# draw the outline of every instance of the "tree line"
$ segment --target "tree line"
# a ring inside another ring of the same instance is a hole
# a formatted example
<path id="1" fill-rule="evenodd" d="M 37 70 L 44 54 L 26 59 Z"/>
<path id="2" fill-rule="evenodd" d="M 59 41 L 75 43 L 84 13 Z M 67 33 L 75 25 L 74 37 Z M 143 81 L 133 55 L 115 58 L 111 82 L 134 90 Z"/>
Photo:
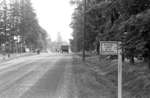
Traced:
<path id="1" fill-rule="evenodd" d="M 122 43 L 123 52 L 123 56 L 129 58 L 131 63 L 134 63 L 134 57 L 140 57 L 144 58 L 144 60 L 150 64 L 150 0 L 98 0 L 87 0 L 86 7 L 87 5 L 86 14 L 85 12 L 86 18 L 86 31 L 85 40 L 86 44 L 85 47 L 87 51 L 97 49 L 97 53 L 98 51 L 99 45 L 99 41 L 121 41 Z M 73 29 L 73 40 L 69 41 L 71 42 L 72 50 L 74 51 L 78 51 L 82 50 L 83 34 L 83 24 L 84 4 L 84 0 L 71 0 L 71 3 L 76 6 L 75 10 L 73 14 L 73 19 L 71 25 Z"/>
<path id="2" fill-rule="evenodd" d="M 35 13 L 30 0 L 2 0 L 0 3 L 0 50 L 3 52 L 7 52 L 11 53 L 18 52 L 24 52 L 26 47 L 32 50 L 35 49 L 42 49 L 46 47 L 46 42 L 47 32 L 40 26 L 36 17 L 36 13 Z"/>

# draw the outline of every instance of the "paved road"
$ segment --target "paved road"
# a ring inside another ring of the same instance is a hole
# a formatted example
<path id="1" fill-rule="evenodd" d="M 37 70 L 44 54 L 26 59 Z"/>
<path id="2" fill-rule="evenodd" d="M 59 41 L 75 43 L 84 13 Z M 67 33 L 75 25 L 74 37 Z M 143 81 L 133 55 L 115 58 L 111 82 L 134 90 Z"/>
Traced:
<path id="1" fill-rule="evenodd" d="M 68 69 L 71 64 L 71 56 L 67 55 L 47 54 L 40 54 L 42 55 L 38 55 L 23 57 L 14 59 L 6 62 L 0 63 L 0 98 L 63 98 L 60 96 L 64 96 L 64 89 L 63 88 L 66 80 L 64 78 Z"/>

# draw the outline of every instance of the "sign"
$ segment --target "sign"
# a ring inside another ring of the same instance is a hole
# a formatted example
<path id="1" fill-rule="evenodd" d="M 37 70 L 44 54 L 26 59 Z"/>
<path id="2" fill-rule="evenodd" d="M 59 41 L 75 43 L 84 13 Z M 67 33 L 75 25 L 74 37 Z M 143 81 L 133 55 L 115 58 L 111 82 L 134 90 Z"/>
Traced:
<path id="1" fill-rule="evenodd" d="M 103 55 L 118 55 L 118 98 L 122 98 L 122 53 L 121 55 L 122 51 L 120 46 L 121 42 L 113 41 L 100 41 L 100 54 Z"/>
<path id="2" fill-rule="evenodd" d="M 116 41 L 100 41 L 100 54 L 103 55 L 118 55 L 118 42 Z"/>

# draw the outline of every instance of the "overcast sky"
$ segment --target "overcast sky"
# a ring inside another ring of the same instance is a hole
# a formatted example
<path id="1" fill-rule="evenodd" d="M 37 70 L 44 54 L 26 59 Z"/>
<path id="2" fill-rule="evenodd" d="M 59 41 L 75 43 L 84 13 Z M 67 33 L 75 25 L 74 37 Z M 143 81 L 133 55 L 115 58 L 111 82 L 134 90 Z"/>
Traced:
<path id="1" fill-rule="evenodd" d="M 71 38 L 72 29 L 69 26 L 69 25 L 71 21 L 71 17 L 73 12 L 73 7 L 69 4 L 69 0 L 31 0 L 33 5 L 33 9 L 34 8 L 37 15 L 37 17 L 41 26 L 46 30 L 51 37 L 52 40 L 56 40 L 57 36 L 57 32 L 60 32 L 62 36 L 63 40 L 67 41 L 67 40 Z"/>

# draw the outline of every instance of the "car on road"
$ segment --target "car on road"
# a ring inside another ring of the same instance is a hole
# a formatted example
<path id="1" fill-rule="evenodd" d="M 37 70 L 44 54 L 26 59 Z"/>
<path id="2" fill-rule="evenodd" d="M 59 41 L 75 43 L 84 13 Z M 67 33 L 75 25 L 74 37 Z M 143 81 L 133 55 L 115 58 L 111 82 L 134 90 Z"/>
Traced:
<path id="1" fill-rule="evenodd" d="M 61 45 L 61 52 L 64 53 L 64 52 L 69 53 L 69 45 Z"/>

